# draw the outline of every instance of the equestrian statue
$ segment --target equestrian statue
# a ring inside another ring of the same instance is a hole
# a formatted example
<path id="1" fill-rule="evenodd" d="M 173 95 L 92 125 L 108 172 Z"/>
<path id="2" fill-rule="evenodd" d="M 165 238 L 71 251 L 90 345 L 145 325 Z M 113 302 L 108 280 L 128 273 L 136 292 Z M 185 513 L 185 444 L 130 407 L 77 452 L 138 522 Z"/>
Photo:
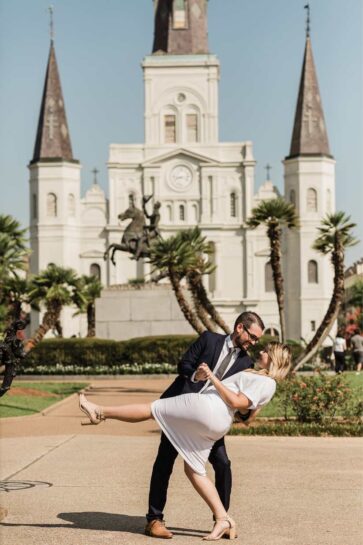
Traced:
<path id="1" fill-rule="evenodd" d="M 154 204 L 153 209 L 151 214 L 148 213 L 146 207 L 147 202 L 152 198 L 152 195 L 142 197 L 142 206 L 143 210 L 138 209 L 133 202 L 123 213 L 118 215 L 119 222 L 131 219 L 124 232 L 120 243 L 113 243 L 109 245 L 104 254 L 104 258 L 106 261 L 111 251 L 111 261 L 115 266 L 115 251 L 124 251 L 132 254 L 132 259 L 138 260 L 141 258 L 149 257 L 150 253 L 150 247 L 153 240 L 161 237 L 158 225 L 160 221 L 160 210 L 161 204 L 158 200 Z M 146 218 L 149 222 L 149 224 L 146 223 Z"/>

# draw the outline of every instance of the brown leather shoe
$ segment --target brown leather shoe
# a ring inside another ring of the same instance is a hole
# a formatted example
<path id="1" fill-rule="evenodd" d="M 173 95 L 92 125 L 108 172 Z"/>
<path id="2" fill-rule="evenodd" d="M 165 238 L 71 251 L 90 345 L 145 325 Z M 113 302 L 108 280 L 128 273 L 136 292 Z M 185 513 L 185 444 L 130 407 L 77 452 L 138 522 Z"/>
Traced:
<path id="1" fill-rule="evenodd" d="M 157 538 L 168 539 L 172 538 L 173 536 L 172 532 L 169 531 L 165 526 L 165 522 L 158 519 L 155 519 L 149 522 L 148 522 L 145 528 L 145 534 L 151 537 Z"/>

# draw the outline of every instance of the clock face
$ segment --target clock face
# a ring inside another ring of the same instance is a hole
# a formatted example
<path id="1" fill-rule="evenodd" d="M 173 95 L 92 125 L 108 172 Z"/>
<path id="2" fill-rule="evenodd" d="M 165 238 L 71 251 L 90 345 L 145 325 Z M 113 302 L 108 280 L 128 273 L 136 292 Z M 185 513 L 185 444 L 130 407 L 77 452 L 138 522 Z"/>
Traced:
<path id="1" fill-rule="evenodd" d="M 191 170 L 187 166 L 183 165 L 176 165 L 172 170 L 170 174 L 169 181 L 169 185 L 174 189 L 178 191 L 183 191 L 187 189 L 191 185 L 193 176 Z"/>

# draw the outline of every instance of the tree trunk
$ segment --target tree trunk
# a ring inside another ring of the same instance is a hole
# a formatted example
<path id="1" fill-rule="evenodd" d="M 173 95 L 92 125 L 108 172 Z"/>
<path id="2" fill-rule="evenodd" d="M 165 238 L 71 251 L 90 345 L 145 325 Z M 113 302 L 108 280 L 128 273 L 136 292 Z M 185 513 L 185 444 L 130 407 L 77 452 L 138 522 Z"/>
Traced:
<path id="1" fill-rule="evenodd" d="M 187 276 L 189 281 L 190 276 L 193 276 L 192 282 L 195 284 L 195 288 L 197 295 L 198 300 L 215 323 L 227 334 L 231 333 L 230 329 L 218 312 L 208 297 L 207 293 L 203 284 L 202 276 L 197 273 L 191 273 Z"/>
<path id="2" fill-rule="evenodd" d="M 55 327 L 56 324 L 59 319 L 61 308 L 55 310 L 47 310 L 43 317 L 42 324 L 38 328 L 32 338 L 28 340 L 25 344 L 25 351 L 28 352 L 34 348 L 39 342 L 41 342 L 48 331 Z"/>
<path id="3" fill-rule="evenodd" d="M 294 369 L 295 372 L 303 365 L 309 361 L 316 353 L 329 333 L 338 316 L 340 308 L 344 298 L 344 247 L 338 240 L 336 243 L 336 248 L 332 254 L 332 261 L 334 268 L 334 287 L 333 292 L 328 309 L 322 321 L 313 338 L 308 344 L 304 351 L 297 360 L 297 364 Z"/>
<path id="4" fill-rule="evenodd" d="M 271 252 L 270 253 L 270 258 L 273 275 L 274 286 L 277 300 L 281 332 L 281 340 L 284 344 L 286 337 L 286 329 L 284 309 L 284 291 L 283 278 L 281 264 L 281 229 L 275 225 L 273 225 L 268 227 L 267 233 L 270 241 Z"/>
<path id="5" fill-rule="evenodd" d="M 189 323 L 192 327 L 198 334 L 202 334 L 205 330 L 202 324 L 183 295 L 180 283 L 179 276 L 169 268 L 169 278 L 179 306 L 184 316 Z"/>
<path id="6" fill-rule="evenodd" d="M 195 309 L 198 317 L 203 324 L 207 329 L 209 331 L 216 332 L 217 328 L 216 324 L 210 318 L 204 307 L 202 305 L 199 299 L 197 289 L 195 285 L 187 274 L 187 280 L 189 289 L 191 293 Z"/>
<path id="7" fill-rule="evenodd" d="M 95 307 L 94 303 L 89 303 L 87 306 L 87 324 L 88 326 L 87 337 L 95 337 Z"/>

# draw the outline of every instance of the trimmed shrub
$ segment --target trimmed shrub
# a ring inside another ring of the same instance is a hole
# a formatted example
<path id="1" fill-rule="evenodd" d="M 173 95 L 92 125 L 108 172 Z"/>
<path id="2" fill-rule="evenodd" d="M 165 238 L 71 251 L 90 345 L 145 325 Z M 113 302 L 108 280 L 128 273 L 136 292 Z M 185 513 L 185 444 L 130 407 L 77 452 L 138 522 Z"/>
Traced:
<path id="1" fill-rule="evenodd" d="M 101 368 L 107 373 L 107 368 L 117 369 L 125 365 L 164 364 L 166 363 L 173 368 L 177 365 L 182 355 L 197 337 L 193 335 L 171 335 L 169 336 L 141 337 L 125 341 L 117 341 L 91 338 L 47 339 L 38 344 L 26 357 L 18 371 L 19 374 L 28 370 L 48 367 L 55 369 L 58 365 L 59 371 L 69 369 L 68 373 L 72 373 L 71 368 L 77 368 L 77 372 L 82 372 L 82 368 L 87 369 L 89 374 Z"/>
<path id="2" fill-rule="evenodd" d="M 172 365 L 177 365 L 181 358 L 192 342 L 196 340 L 198 336 L 190 335 L 172 335 L 168 336 L 160 336 L 135 338 L 124 342 L 124 360 L 128 363 L 141 363 L 145 362 L 152 363 L 159 363 L 166 362 Z"/>
<path id="3" fill-rule="evenodd" d="M 325 436 L 348 437 L 361 437 L 363 434 L 363 424 L 360 422 L 341 422 L 330 421 L 323 424 L 313 423 L 283 422 L 263 423 L 248 427 L 247 426 L 241 427 L 233 426 L 229 433 L 231 435 L 254 435 L 277 436 Z"/>

